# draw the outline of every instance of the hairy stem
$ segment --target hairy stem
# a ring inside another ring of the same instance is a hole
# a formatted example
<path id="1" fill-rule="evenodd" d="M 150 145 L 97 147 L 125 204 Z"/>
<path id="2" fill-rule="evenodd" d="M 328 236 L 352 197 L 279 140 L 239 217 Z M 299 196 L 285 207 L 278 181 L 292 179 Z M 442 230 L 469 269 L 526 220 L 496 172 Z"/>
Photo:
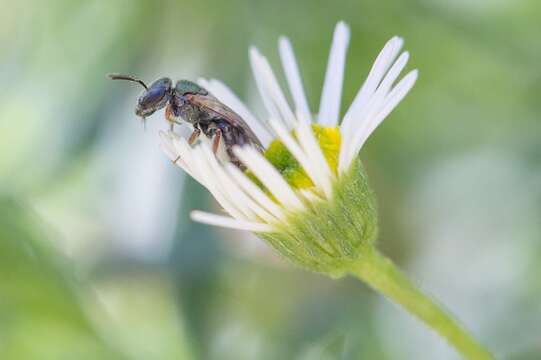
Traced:
<path id="1" fill-rule="evenodd" d="M 351 266 L 350 272 L 357 277 L 366 282 L 369 286 L 378 291 L 391 300 L 399 304 L 404 308 L 446 339 L 465 359 L 473 359 L 477 360 L 494 359 L 494 357 L 465 330 L 444 308 L 422 292 L 388 259 L 375 250 Z"/>

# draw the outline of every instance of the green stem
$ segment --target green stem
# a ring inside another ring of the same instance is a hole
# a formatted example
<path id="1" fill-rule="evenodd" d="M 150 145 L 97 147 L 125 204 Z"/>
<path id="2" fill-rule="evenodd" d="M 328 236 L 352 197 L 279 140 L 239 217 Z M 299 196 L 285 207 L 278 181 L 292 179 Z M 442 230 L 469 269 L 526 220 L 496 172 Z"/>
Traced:
<path id="1" fill-rule="evenodd" d="M 388 259 L 376 251 L 374 251 L 351 266 L 350 272 L 384 295 L 391 300 L 397 303 L 423 321 L 427 325 L 443 337 L 466 359 L 495 359 L 492 355 L 481 345 L 447 312 L 438 304 L 428 296 L 424 294 Z"/>

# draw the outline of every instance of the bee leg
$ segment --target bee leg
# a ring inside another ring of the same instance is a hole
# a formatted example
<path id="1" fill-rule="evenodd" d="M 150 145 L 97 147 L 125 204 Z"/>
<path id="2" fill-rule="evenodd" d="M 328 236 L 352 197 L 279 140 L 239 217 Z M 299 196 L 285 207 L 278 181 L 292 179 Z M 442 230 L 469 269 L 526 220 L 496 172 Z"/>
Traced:
<path id="1" fill-rule="evenodd" d="M 180 160 L 181 156 L 180 155 L 176 157 L 174 161 L 173 159 L 172 162 L 175 166 L 176 164 L 179 160 Z"/>
<path id="2" fill-rule="evenodd" d="M 170 131 L 172 131 L 174 130 L 174 126 L 176 122 L 174 116 L 173 111 L 170 105 L 171 104 L 168 104 L 165 109 L 165 116 L 166 120 L 170 123 Z"/>
<path id="3" fill-rule="evenodd" d="M 194 128 L 194 130 L 188 140 L 189 145 L 193 145 L 199 136 L 201 132 L 202 131 L 198 128 Z"/>
<path id="4" fill-rule="evenodd" d="M 218 150 L 222 135 L 222 131 L 220 129 L 216 129 L 214 133 L 215 133 L 215 136 L 214 136 L 212 149 L 214 154 L 216 154 Z"/>

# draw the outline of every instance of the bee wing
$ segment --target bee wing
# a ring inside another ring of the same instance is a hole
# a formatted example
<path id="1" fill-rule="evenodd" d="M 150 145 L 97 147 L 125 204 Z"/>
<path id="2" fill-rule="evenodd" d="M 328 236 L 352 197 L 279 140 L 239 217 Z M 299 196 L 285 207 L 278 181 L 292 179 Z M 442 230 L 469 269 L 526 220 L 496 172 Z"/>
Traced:
<path id="1" fill-rule="evenodd" d="M 206 110 L 219 118 L 226 120 L 232 125 L 236 127 L 242 128 L 252 143 L 262 149 L 264 149 L 260 141 L 243 119 L 235 112 L 213 96 L 209 94 L 207 95 L 188 95 L 188 100 L 194 105 Z"/>

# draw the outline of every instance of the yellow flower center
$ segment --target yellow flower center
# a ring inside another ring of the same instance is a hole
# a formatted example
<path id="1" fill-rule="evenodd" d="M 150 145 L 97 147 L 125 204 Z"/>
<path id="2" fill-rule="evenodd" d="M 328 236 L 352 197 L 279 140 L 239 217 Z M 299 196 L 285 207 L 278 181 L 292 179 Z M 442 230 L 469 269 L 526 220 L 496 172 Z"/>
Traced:
<path id="1" fill-rule="evenodd" d="M 313 183 L 302 167 L 280 140 L 276 139 L 269 146 L 264 155 L 282 175 L 289 184 L 295 188 L 300 189 L 314 187 Z M 312 128 L 315 137 L 331 170 L 336 174 L 337 172 L 338 159 L 341 140 L 340 132 L 338 127 L 324 127 L 313 123 Z M 292 135 L 296 137 L 296 132 L 293 130 Z"/>

